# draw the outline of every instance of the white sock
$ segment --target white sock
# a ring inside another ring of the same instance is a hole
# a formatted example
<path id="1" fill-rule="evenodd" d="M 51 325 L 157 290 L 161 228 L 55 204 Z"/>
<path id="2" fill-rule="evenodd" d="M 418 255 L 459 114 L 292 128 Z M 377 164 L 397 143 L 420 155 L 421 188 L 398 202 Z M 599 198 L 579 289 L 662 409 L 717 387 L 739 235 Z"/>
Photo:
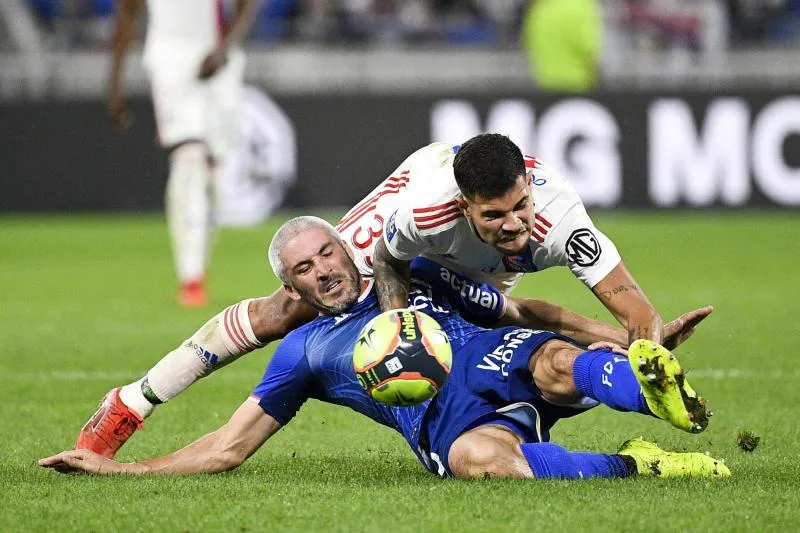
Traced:
<path id="1" fill-rule="evenodd" d="M 249 305 L 252 300 L 248 299 L 227 308 L 207 322 L 193 335 L 159 361 L 147 374 L 149 385 L 156 396 L 164 403 L 179 394 L 200 378 L 210 374 L 215 370 L 264 345 L 255 337 L 249 317 Z"/>
<path id="2" fill-rule="evenodd" d="M 127 407 L 133 410 L 143 418 L 148 417 L 155 408 L 155 405 L 149 402 L 142 393 L 142 383 L 146 378 L 141 379 L 122 387 L 120 391 L 120 399 Z"/>
<path id="3" fill-rule="evenodd" d="M 191 142 L 175 148 L 170 156 L 170 172 L 165 195 L 166 211 L 171 237 L 177 277 L 180 283 L 201 280 L 204 276 L 210 248 L 210 237 L 212 228 L 211 207 L 211 170 L 204 145 L 198 142 Z"/>

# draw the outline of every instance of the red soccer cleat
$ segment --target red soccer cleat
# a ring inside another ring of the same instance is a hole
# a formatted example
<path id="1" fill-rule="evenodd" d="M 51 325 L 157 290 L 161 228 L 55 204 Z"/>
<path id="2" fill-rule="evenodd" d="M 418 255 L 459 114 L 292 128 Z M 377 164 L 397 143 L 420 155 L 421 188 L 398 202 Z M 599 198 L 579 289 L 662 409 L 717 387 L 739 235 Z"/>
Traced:
<path id="1" fill-rule="evenodd" d="M 81 430 L 75 445 L 75 449 L 88 449 L 108 458 L 112 458 L 137 429 L 141 429 L 143 420 L 139 415 L 127 407 L 121 400 L 119 394 L 121 388 L 115 388 L 106 394 L 97 411 Z"/>
<path id="2" fill-rule="evenodd" d="M 180 306 L 190 308 L 197 308 L 205 306 L 208 300 L 203 280 L 198 280 L 196 281 L 188 282 L 181 285 L 179 289 L 177 300 Z"/>

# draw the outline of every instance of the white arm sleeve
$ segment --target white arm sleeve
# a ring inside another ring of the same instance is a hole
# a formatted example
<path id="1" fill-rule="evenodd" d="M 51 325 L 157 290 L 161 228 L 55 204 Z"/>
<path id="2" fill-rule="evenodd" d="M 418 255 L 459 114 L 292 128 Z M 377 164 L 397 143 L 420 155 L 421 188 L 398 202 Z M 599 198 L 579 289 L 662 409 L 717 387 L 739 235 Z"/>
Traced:
<path id="1" fill-rule="evenodd" d="M 599 282 L 609 274 L 611 270 L 619 264 L 621 258 L 613 242 L 596 228 L 581 203 L 575 203 L 547 235 L 544 241 L 544 245 L 547 251 L 547 255 L 544 261 L 547 267 L 557 265 L 569 267 L 575 276 L 591 289 Z"/>
<path id="2" fill-rule="evenodd" d="M 401 206 L 392 213 L 385 225 L 383 237 L 386 247 L 392 256 L 399 260 L 410 261 L 420 254 L 427 248 L 427 244 L 415 225 L 413 213 L 411 207 Z"/>

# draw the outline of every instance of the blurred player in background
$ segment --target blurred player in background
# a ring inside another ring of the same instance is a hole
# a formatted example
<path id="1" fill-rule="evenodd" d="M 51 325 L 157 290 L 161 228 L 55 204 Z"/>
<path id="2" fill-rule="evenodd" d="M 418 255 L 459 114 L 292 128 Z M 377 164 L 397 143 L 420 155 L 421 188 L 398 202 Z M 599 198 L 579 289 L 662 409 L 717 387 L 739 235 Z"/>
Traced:
<path id="1" fill-rule="evenodd" d="M 204 282 L 213 226 L 212 185 L 215 170 L 237 143 L 244 62 L 244 55 L 238 46 L 252 25 L 256 10 L 256 0 L 237 0 L 235 13 L 229 26 L 223 23 L 223 8 L 220 0 L 147 0 L 148 21 L 143 60 L 149 75 L 159 142 L 169 153 L 169 175 L 166 188 L 166 210 L 179 286 L 178 303 L 190 307 L 203 306 L 207 300 Z M 108 104 L 110 119 L 121 128 L 127 127 L 130 121 L 125 105 L 122 89 L 122 68 L 125 56 L 135 32 L 135 20 L 145 0 L 120 0 L 117 10 L 117 26 L 113 42 Z"/>
<path id="2" fill-rule="evenodd" d="M 596 88 L 600 79 L 600 63 L 603 45 L 603 8 L 600 0 L 532 0 L 525 14 L 522 29 L 522 42 L 528 57 L 530 69 L 536 84 L 544 90 L 556 92 L 583 92 Z"/>
<path id="3" fill-rule="evenodd" d="M 297 165 L 296 134 L 291 120 L 275 102 L 256 87 L 244 86 L 239 122 L 241 129 L 239 146 L 226 158 L 216 181 L 216 221 L 221 226 L 244 226 L 253 225 L 263 221 L 281 204 L 289 188 L 295 182 Z"/>
<path id="4" fill-rule="evenodd" d="M 535 272 L 554 266 L 566 266 L 583 282 L 627 329 L 616 328 L 606 339 L 624 346 L 641 337 L 674 347 L 674 331 L 689 331 L 713 311 L 710 307 L 700 308 L 664 326 L 661 318 L 624 265 L 613 243 L 595 228 L 576 192 L 564 178 L 531 157 L 526 158 L 506 136 L 485 133 L 466 142 L 462 148 L 437 142 L 415 151 L 385 180 L 342 218 L 337 228 L 362 276 L 372 278 L 373 267 L 397 269 L 396 281 L 375 278 L 382 307 L 405 307 L 409 291 L 407 258 L 420 254 L 481 283 L 489 283 L 507 293 L 525 272 Z M 96 413 L 81 431 L 75 447 L 91 449 L 111 458 L 158 404 L 168 401 L 202 377 L 273 340 L 279 339 L 316 316 L 318 311 L 278 289 L 272 296 L 245 300 L 225 309 L 164 357 L 142 379 L 109 392 Z M 517 325 L 560 332 L 575 318 L 538 301 L 538 312 Z M 464 162 L 489 184 L 483 193 L 493 198 L 487 211 L 469 189 L 460 195 L 454 172 Z"/>

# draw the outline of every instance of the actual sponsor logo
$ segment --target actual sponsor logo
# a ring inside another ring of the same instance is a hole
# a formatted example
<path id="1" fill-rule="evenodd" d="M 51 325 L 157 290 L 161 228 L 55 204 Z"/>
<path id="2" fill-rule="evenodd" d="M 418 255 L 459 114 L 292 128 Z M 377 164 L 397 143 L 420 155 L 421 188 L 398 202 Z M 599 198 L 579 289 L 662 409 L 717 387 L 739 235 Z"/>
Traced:
<path id="1" fill-rule="evenodd" d="M 494 312 L 499 309 L 501 302 L 497 292 L 489 288 L 468 280 L 459 276 L 455 273 L 446 268 L 440 267 L 440 274 L 441 280 L 466 301 L 472 302 Z"/>
<path id="2" fill-rule="evenodd" d="M 573 232 L 567 240 L 566 245 L 566 251 L 570 262 L 585 267 L 594 265 L 599 260 L 601 253 L 601 247 L 599 242 L 593 233 L 588 228 L 581 228 Z"/>

